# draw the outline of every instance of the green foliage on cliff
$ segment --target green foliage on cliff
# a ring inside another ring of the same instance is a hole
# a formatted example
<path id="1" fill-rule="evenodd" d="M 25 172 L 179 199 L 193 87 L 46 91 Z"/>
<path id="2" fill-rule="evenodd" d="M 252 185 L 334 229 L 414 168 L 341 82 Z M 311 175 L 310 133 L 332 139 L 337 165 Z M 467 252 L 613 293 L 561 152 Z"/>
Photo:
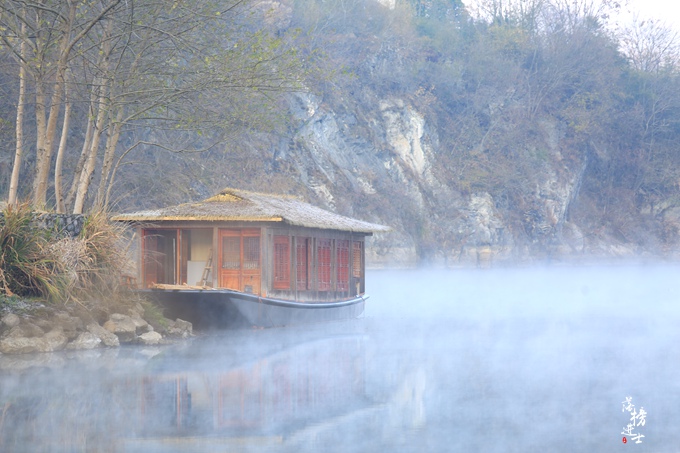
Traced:
<path id="1" fill-rule="evenodd" d="M 285 81 L 296 81 L 315 96 L 265 95 L 229 85 L 234 98 L 222 99 L 211 89 L 173 108 L 186 113 L 197 105 L 210 121 L 197 128 L 140 128 L 125 124 L 115 154 L 118 169 L 109 195 L 116 210 L 162 206 L 205 198 L 225 186 L 296 194 L 340 212 L 393 226 L 398 237 L 423 256 L 440 253 L 460 253 L 470 244 L 545 250 L 560 241 L 564 225 L 570 223 L 585 239 L 619 238 L 643 249 L 665 250 L 676 242 L 680 203 L 680 86 L 679 55 L 672 34 L 650 21 L 616 33 L 607 25 L 616 2 L 605 2 L 546 0 L 479 1 L 480 11 L 468 11 L 459 0 L 355 1 L 285 0 L 264 11 L 251 7 L 254 23 L 241 16 L 244 36 L 266 36 L 285 45 L 283 53 L 259 51 L 257 39 L 249 43 L 250 61 L 260 56 L 268 62 L 262 75 L 285 75 Z M 494 206 L 498 235 L 481 239 L 470 201 L 478 195 Z M 10 99 L 17 99 L 16 69 L 7 58 L 0 61 L 0 79 L 9 96 L 0 97 L 0 118 L 15 118 Z M 425 151 L 426 169 L 421 173 L 412 169 L 400 147 L 413 149 L 414 140 Z M 0 122 L 0 144 L 13 149 L 13 126 Z M 206 62 L 214 77 L 237 59 Z M 238 115 L 245 106 L 251 114 L 275 117 L 275 121 L 247 121 Z M 413 119 L 421 119 L 416 139 L 404 135 Z M 0 182 L 9 180 L 9 161 L 0 159 Z M 85 120 L 75 125 L 72 135 L 80 140 L 86 135 Z M 196 35 L 197 43 L 217 43 L 220 36 Z M 74 169 L 79 158 L 70 154 L 64 164 Z M 190 122 L 202 120 L 198 114 L 176 116 Z M 95 174 L 92 186 L 108 184 Z M 204 153 L 178 153 L 173 151 L 207 149 Z M 238 56 L 243 46 L 226 52 Z"/>

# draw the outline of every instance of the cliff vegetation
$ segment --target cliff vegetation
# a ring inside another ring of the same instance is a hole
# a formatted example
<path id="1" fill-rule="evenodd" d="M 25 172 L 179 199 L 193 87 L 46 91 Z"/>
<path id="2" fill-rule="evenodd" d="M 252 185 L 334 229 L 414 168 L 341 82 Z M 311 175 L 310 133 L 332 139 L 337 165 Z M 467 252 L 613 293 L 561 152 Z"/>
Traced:
<path id="1" fill-rule="evenodd" d="M 393 227 L 394 233 L 374 237 L 370 260 L 373 265 L 401 266 L 434 263 L 451 266 L 622 257 L 676 258 L 680 223 L 680 84 L 677 48 L 673 32 L 650 21 L 615 30 L 609 21 L 618 6 L 613 2 L 546 0 L 483 1 L 472 13 L 458 0 L 373 0 L 351 1 L 291 0 L 236 3 L 220 11 L 211 1 L 179 2 L 173 11 L 153 10 L 154 1 L 133 13 L 127 3 L 113 0 L 84 4 L 71 16 L 68 8 L 47 22 L 48 8 L 27 16 L 23 2 L 3 1 L 2 26 L 10 30 L 0 48 L 0 147 L 24 154 L 19 180 L 15 195 L 63 212 L 80 212 L 103 206 L 118 211 L 167 205 L 205 198 L 225 186 L 303 195 L 308 201 L 337 212 Z M 4 152 L 0 161 L 0 191 L 9 194 L 16 152 Z"/>

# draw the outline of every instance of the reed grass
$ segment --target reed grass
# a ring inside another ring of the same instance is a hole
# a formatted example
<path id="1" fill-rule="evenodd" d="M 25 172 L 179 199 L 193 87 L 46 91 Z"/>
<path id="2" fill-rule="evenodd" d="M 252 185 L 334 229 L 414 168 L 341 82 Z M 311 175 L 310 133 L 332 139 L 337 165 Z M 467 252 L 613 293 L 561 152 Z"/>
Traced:
<path id="1" fill-rule="evenodd" d="M 0 223 L 0 287 L 6 295 L 33 296 L 40 296 L 48 299 L 59 297 L 62 293 L 66 284 L 61 263 L 49 249 L 50 242 L 52 238 L 52 232 L 46 229 L 36 228 L 32 225 L 33 214 L 27 203 L 16 206 L 8 206 L 4 211 Z"/>
<path id="2" fill-rule="evenodd" d="M 105 211 L 98 211 L 88 215 L 78 239 L 82 244 L 82 253 L 80 261 L 84 264 L 80 270 L 79 289 L 86 292 L 96 292 L 108 294 L 115 293 L 120 290 L 121 276 L 130 265 L 128 253 L 129 245 L 125 240 L 125 228 L 122 224 L 110 222 Z"/>
<path id="3" fill-rule="evenodd" d="M 109 222 L 105 212 L 95 212 L 88 216 L 78 237 L 60 237 L 52 231 L 36 226 L 33 221 L 33 213 L 29 205 L 24 204 L 16 206 L 8 206 L 0 219 L 0 289 L 6 296 L 39 297 L 53 301 L 63 301 L 89 299 L 96 297 L 110 297 L 119 291 L 120 277 L 128 264 L 127 251 L 123 227 Z"/>

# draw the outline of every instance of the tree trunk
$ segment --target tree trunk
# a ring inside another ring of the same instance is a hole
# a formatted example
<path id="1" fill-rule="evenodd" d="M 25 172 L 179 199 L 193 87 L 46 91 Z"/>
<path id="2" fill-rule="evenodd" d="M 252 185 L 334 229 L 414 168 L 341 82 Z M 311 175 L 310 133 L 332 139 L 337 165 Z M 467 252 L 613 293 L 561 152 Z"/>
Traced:
<path id="1" fill-rule="evenodd" d="M 68 58 L 72 48 L 71 37 L 72 26 L 75 20 L 76 8 L 76 4 L 74 3 L 69 6 L 69 16 L 61 43 L 59 53 L 60 57 L 57 64 L 57 70 L 50 103 L 49 114 L 44 132 L 43 146 L 38 148 L 37 152 L 36 169 L 36 174 L 33 186 L 33 201 L 36 206 L 43 207 L 46 205 L 46 198 L 54 141 L 56 135 L 57 123 L 63 92 L 65 88 L 65 82 Z"/>
<path id="2" fill-rule="evenodd" d="M 17 106 L 16 123 L 16 140 L 15 157 L 10 181 L 10 185 L 8 197 L 8 204 L 13 205 L 17 203 L 18 185 L 23 153 L 23 130 L 24 110 L 26 94 L 26 71 L 24 65 L 20 63 L 19 70 L 19 94 Z M 20 47 L 20 56 L 25 59 L 26 55 L 26 43 L 22 40 Z M 22 34 L 24 34 L 26 26 L 22 23 Z"/>
<path id="3" fill-rule="evenodd" d="M 123 112 L 123 108 L 122 106 L 118 108 L 115 119 L 111 118 L 110 124 L 108 130 L 108 134 L 103 163 L 102 165 L 100 182 L 97 195 L 97 206 L 105 208 L 107 204 L 106 198 L 107 188 L 107 183 L 109 179 L 111 171 L 116 148 L 119 139 L 122 126 Z"/>
<path id="4" fill-rule="evenodd" d="M 54 182 L 56 205 L 57 213 L 66 213 L 65 208 L 64 199 L 62 191 L 62 172 L 63 162 L 67 140 L 68 138 L 70 117 L 71 113 L 71 104 L 68 95 L 68 89 L 66 86 L 64 95 L 65 101 L 64 117 L 62 128 L 61 138 L 57 154 L 55 166 L 55 177 Z"/>
<path id="5" fill-rule="evenodd" d="M 45 152 L 46 128 L 46 124 L 47 120 L 46 115 L 46 104 L 45 106 L 46 96 L 44 92 L 44 87 L 40 81 L 36 81 L 35 87 L 36 93 L 35 97 L 36 101 L 35 107 L 36 125 L 36 169 L 41 165 L 41 159 L 44 159 Z M 35 203 L 36 197 L 34 192 L 33 197 Z M 35 182 L 37 179 L 37 175 L 36 177 Z"/>
<path id="6" fill-rule="evenodd" d="M 103 125 L 106 119 L 108 109 L 107 98 L 107 88 L 105 84 L 100 87 L 100 93 L 97 117 L 93 126 L 93 132 L 92 141 L 89 148 L 87 160 L 80 176 L 73 210 L 73 214 L 82 214 L 88 190 L 96 164 L 96 160 L 100 141 L 103 130 Z"/>
<path id="7" fill-rule="evenodd" d="M 70 207 L 74 200 L 80 179 L 80 176 L 87 160 L 88 152 L 91 142 L 93 133 L 95 117 L 96 103 L 97 98 L 96 93 L 96 87 L 91 88 L 91 95 L 88 116 L 88 122 L 85 136 L 80 156 L 75 169 L 74 172 L 71 186 L 65 200 L 65 206 Z"/>

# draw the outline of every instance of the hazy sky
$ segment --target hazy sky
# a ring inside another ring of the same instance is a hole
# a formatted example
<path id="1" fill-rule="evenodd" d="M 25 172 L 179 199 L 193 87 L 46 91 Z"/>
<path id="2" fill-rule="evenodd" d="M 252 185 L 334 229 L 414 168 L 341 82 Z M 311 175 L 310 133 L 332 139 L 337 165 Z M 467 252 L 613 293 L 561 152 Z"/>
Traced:
<path id="1" fill-rule="evenodd" d="M 660 20 L 673 27 L 676 31 L 680 29 L 680 3 L 670 0 L 628 0 L 628 6 L 622 9 L 631 11 L 627 14 L 631 15 L 637 12 L 642 19 L 650 18 Z"/>
<path id="2" fill-rule="evenodd" d="M 680 2 L 677 3 L 672 0 L 619 0 L 622 5 L 619 21 L 623 22 L 632 20 L 636 13 L 640 19 L 645 19 L 650 18 L 662 21 L 676 30 L 680 31 Z M 467 5 L 473 5 L 480 0 L 462 0 Z"/>

